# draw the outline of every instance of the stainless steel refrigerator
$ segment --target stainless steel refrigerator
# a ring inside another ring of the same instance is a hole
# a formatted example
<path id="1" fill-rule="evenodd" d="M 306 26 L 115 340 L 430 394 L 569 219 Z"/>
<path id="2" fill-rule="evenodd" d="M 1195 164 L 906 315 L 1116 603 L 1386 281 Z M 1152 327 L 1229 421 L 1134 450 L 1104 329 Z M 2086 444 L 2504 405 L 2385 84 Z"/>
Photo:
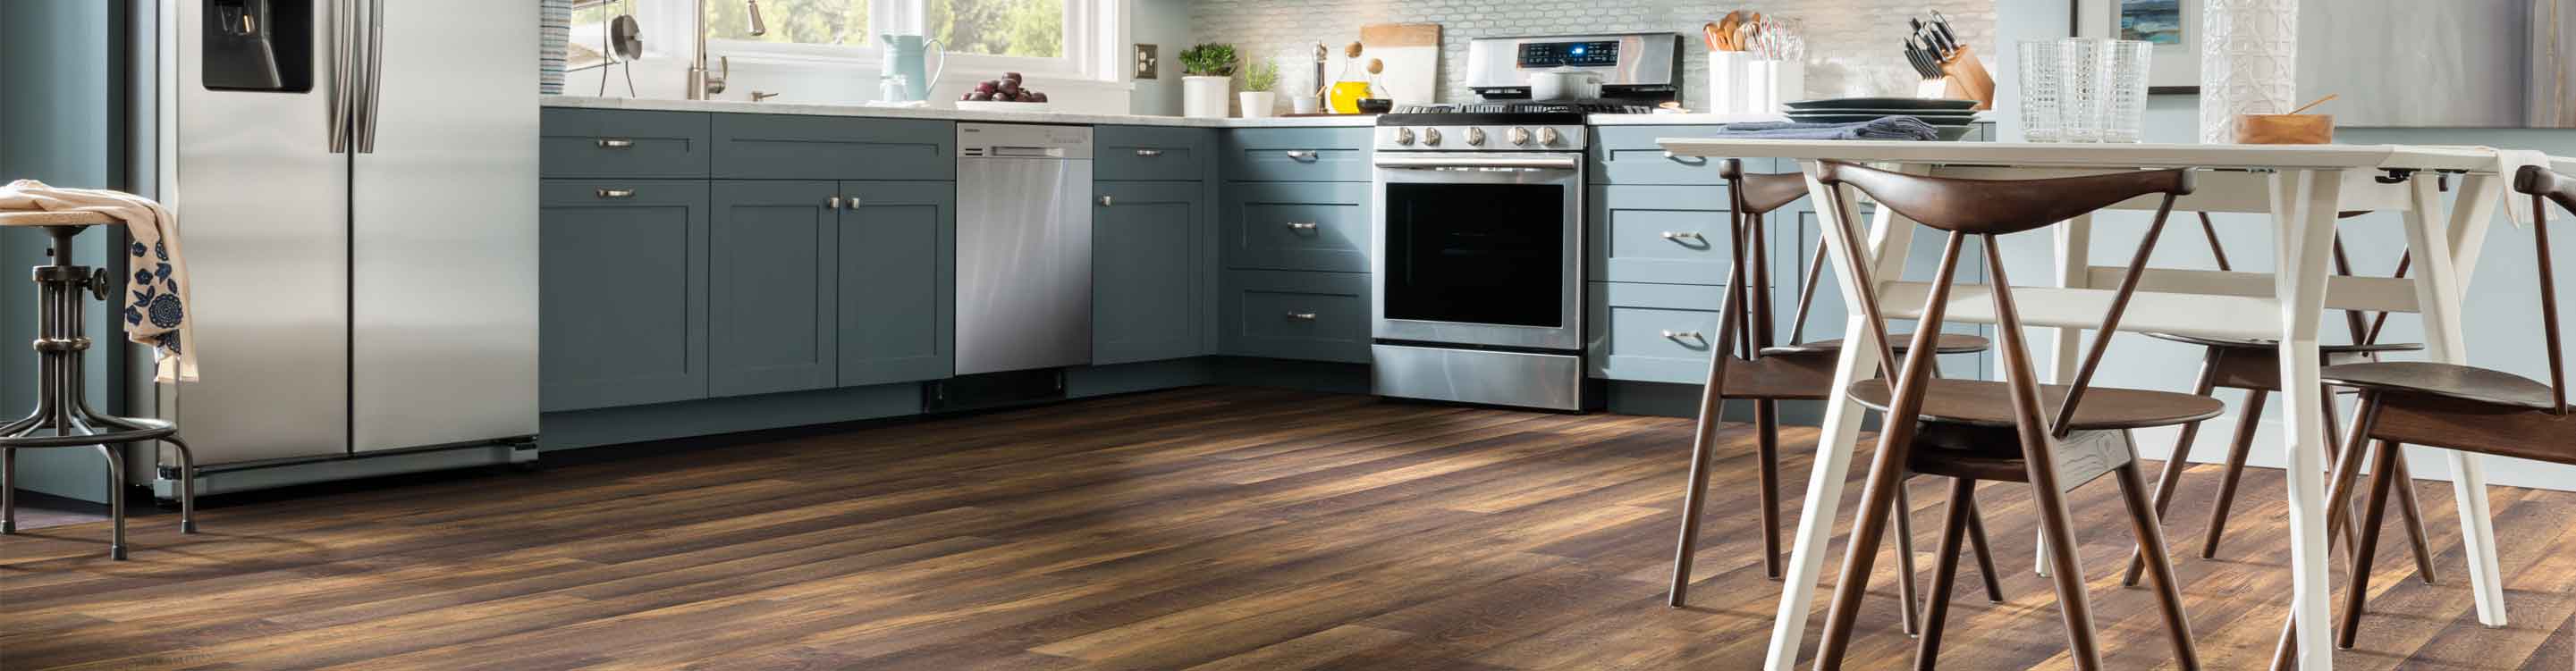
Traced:
<path id="1" fill-rule="evenodd" d="M 175 208 L 187 256 L 200 381 L 153 388 L 158 415 L 176 421 L 206 468 L 201 492 L 533 458 L 538 422 L 537 102 L 538 2 L 517 0 L 161 0 L 150 54 L 137 54 L 156 90 L 143 115 L 160 197 Z"/>

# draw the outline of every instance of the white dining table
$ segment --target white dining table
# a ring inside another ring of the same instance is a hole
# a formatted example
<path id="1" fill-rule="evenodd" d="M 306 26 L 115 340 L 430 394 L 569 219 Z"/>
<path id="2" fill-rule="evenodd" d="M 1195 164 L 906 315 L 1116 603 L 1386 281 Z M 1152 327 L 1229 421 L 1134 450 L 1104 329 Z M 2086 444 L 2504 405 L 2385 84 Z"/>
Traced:
<path id="1" fill-rule="evenodd" d="M 1878 375 L 1877 346 L 1863 316 L 1853 268 L 1869 263 L 1886 316 L 1911 319 L 1923 314 L 1930 284 L 1902 281 L 1915 226 L 1889 208 L 1877 208 L 1863 241 L 1839 242 L 1847 214 L 1833 211 L 1826 186 L 1814 178 L 1818 160 L 1864 163 L 1915 174 L 1982 179 L 2022 179 L 2140 169 L 2191 168 L 2200 172 L 2197 192 L 2178 201 L 2176 210 L 2270 214 L 2275 272 L 2157 269 L 2146 270 L 2120 330 L 2277 340 L 2288 431 L 2282 450 L 2287 463 L 2293 611 L 2298 618 L 2299 669 L 2331 669 L 2325 466 L 2321 404 L 2333 402 L 2320 389 L 2319 323 L 2328 308 L 2420 313 L 2428 361 L 2466 363 L 2461 308 L 2465 288 L 2509 184 L 2496 150 L 2478 147 L 2370 145 L 2071 144 L 1668 138 L 1659 141 L 1670 157 L 1795 159 L 1804 170 L 1849 318 L 1786 576 L 1764 665 L 1768 671 L 1790 671 L 1797 662 L 1865 410 L 1847 395 L 1852 383 Z M 2048 284 L 2013 290 L 2024 324 L 2054 331 L 2040 360 L 2045 383 L 2069 380 L 2079 362 L 2079 332 L 2099 325 L 2125 267 L 2091 263 L 2092 216 L 2053 226 L 2055 267 Z M 2485 626 L 2502 627 L 2506 616 L 2484 474 L 2475 454 L 2448 452 L 2478 618 Z M 2330 276 L 2329 265 L 2339 210 L 2401 211 L 2416 269 L 2409 278 Z M 1989 293 L 1963 284 L 1945 307 L 1948 321 L 1996 323 Z M 2457 206 L 2443 202 L 2435 174 L 2459 177 Z M 2141 197 L 2113 208 L 2154 210 L 2158 200 Z M 2576 160 L 2552 158 L 2555 169 L 2576 173 Z M 1847 191 L 1843 202 L 1857 202 L 1866 195 Z"/>

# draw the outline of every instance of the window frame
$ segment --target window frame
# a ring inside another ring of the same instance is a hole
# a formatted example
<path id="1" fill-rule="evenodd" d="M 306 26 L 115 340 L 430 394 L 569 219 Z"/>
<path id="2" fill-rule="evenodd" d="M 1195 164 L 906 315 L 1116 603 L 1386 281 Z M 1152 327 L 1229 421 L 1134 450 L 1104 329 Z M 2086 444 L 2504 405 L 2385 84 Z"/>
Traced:
<path id="1" fill-rule="evenodd" d="M 944 71 L 987 76 L 1013 70 L 1034 77 L 1102 82 L 1123 82 L 1122 62 L 1110 47 L 1122 42 L 1128 0 L 1066 0 L 1063 54 L 1057 58 L 945 53 L 934 63 Z M 738 61 L 879 68 L 886 59 L 880 38 L 891 30 L 903 31 L 895 34 L 927 34 L 922 0 L 869 0 L 869 24 L 862 45 L 818 45 L 722 39 L 707 40 L 708 58 L 728 57 Z M 687 59 L 694 36 L 696 0 L 641 0 L 637 9 L 638 18 L 657 28 L 647 28 L 648 55 Z M 739 0 L 706 0 L 714 3 Z"/>

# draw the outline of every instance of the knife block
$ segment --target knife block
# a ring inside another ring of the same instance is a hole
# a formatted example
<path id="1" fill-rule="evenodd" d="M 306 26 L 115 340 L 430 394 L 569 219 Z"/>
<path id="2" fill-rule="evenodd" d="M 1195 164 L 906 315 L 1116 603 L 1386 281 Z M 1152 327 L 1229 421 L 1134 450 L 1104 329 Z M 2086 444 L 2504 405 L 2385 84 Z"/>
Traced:
<path id="1" fill-rule="evenodd" d="M 1941 64 L 1941 69 L 1946 75 L 1945 97 L 1956 99 L 1971 99 L 1979 102 L 1973 109 L 1986 110 L 1993 108 L 1995 82 L 1969 46 L 1960 44 L 1950 58 Z"/>

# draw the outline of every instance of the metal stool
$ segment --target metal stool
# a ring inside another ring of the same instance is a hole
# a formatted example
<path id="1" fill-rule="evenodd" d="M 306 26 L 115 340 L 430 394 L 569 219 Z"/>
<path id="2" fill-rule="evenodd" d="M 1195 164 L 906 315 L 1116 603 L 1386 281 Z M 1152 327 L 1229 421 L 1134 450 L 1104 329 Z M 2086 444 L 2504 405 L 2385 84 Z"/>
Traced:
<path id="1" fill-rule="evenodd" d="M 0 212 L 0 227 L 41 227 L 52 239 L 47 253 L 53 262 L 33 268 L 33 278 L 40 288 L 39 335 L 32 345 L 40 356 L 39 395 L 32 415 L 0 425 L 0 534 L 15 533 L 15 458 L 17 449 L 94 447 L 107 459 L 110 513 L 113 523 L 111 559 L 126 560 L 124 487 L 124 462 L 116 445 L 150 441 L 166 442 L 177 450 L 182 533 L 196 533 L 193 515 L 195 470 L 189 448 L 176 435 L 176 426 L 163 420 L 118 417 L 94 411 L 87 404 L 84 391 L 83 359 L 92 342 L 82 332 L 84 301 L 79 295 L 84 289 L 101 301 L 123 291 L 106 271 L 71 264 L 71 240 L 87 227 L 117 222 L 106 215 L 86 212 Z"/>

